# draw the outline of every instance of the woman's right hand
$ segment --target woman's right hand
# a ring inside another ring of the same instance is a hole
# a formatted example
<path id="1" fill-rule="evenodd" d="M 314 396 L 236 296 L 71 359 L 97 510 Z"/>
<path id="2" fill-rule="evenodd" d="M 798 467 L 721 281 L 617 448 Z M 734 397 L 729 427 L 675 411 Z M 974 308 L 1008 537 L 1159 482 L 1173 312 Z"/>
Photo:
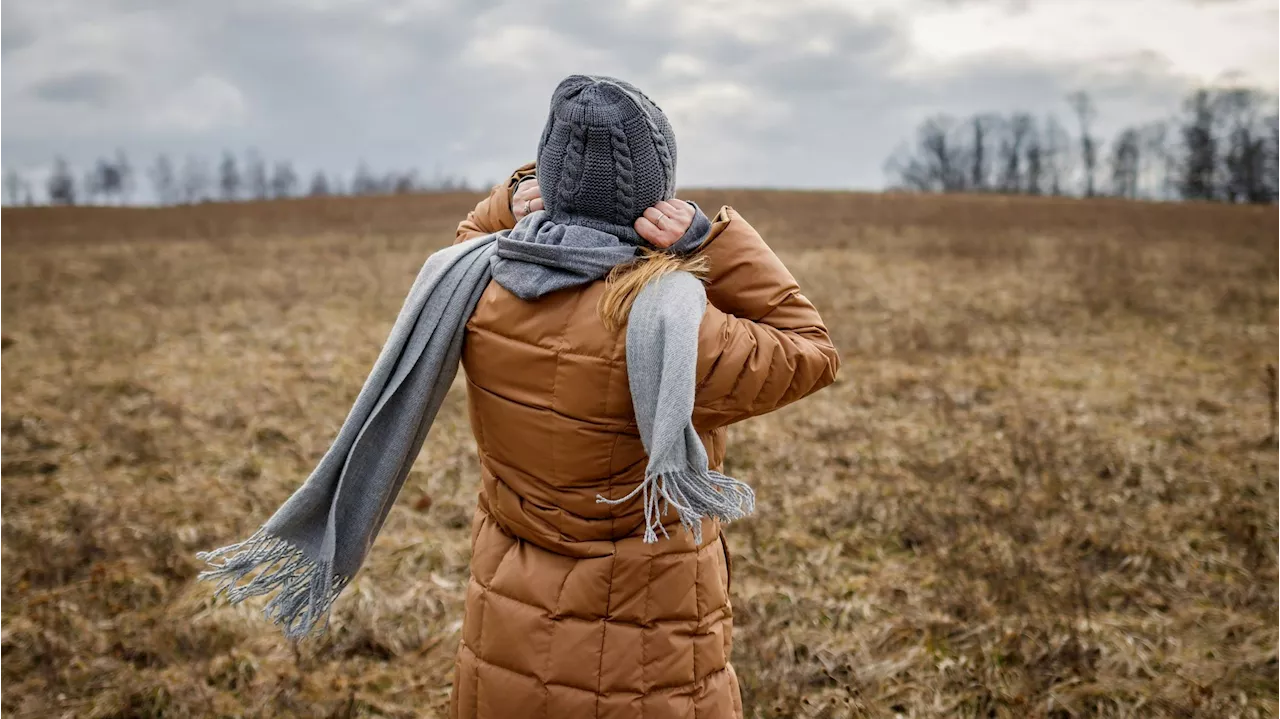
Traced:
<path id="1" fill-rule="evenodd" d="M 635 221 L 634 228 L 641 237 L 659 249 L 666 249 L 678 241 L 690 227 L 695 216 L 694 207 L 687 202 L 672 197 L 671 201 L 660 201 L 644 211 L 642 216 Z"/>
<path id="2" fill-rule="evenodd" d="M 543 202 L 536 177 L 532 177 L 520 182 L 512 196 L 511 205 L 512 213 L 517 222 L 529 214 L 543 209 Z"/>

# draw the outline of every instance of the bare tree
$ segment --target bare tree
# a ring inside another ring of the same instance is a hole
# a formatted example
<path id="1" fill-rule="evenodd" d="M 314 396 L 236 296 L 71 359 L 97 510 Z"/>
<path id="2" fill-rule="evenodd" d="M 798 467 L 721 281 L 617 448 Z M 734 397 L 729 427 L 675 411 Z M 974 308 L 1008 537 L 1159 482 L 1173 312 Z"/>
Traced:
<path id="1" fill-rule="evenodd" d="M 1089 95 L 1083 91 L 1078 91 L 1068 96 L 1068 101 L 1076 114 L 1080 133 L 1080 145 L 1082 166 L 1084 175 L 1084 196 L 1089 197 L 1095 196 L 1095 173 L 1097 161 L 1097 149 L 1096 140 L 1092 133 L 1092 124 L 1096 116 L 1096 109 Z"/>
<path id="2" fill-rule="evenodd" d="M 980 114 L 972 117 L 969 122 L 971 139 L 968 153 L 970 161 L 969 165 L 967 190 L 980 191 L 987 189 L 990 170 L 988 147 L 990 134 L 997 128 L 1000 119 L 990 114 Z"/>
<path id="3" fill-rule="evenodd" d="M 1138 129 L 1140 149 L 1138 165 L 1139 183 L 1139 196 L 1157 199 L 1170 199 L 1173 195 L 1173 180 L 1176 157 L 1169 145 L 1169 122 L 1162 120 L 1145 123 Z"/>
<path id="4" fill-rule="evenodd" d="M 1042 140 L 1038 126 L 1033 118 L 1029 118 L 1026 141 L 1025 160 L 1026 166 L 1024 191 L 1031 195 L 1040 195 L 1044 193 L 1044 161 Z"/>
<path id="5" fill-rule="evenodd" d="M 1070 165 L 1069 154 L 1069 135 L 1056 116 L 1050 115 L 1046 119 L 1042 155 L 1048 194 L 1056 196 L 1064 195 L 1064 178 L 1068 175 Z"/>
<path id="6" fill-rule="evenodd" d="M 386 185 L 396 194 L 407 194 L 415 192 L 421 187 L 415 170 L 411 169 L 400 173 L 393 172 L 389 174 L 386 180 Z"/>
<path id="7" fill-rule="evenodd" d="M 285 198 L 293 196 L 296 191 L 298 179 L 291 164 L 287 161 L 279 161 L 275 165 L 271 179 L 272 196 L 276 198 Z"/>
<path id="8" fill-rule="evenodd" d="M 380 184 L 365 163 L 362 160 L 358 165 L 352 180 L 351 189 L 351 193 L 355 195 L 365 195 L 376 194 L 380 192 Z"/>
<path id="9" fill-rule="evenodd" d="M 1111 192 L 1114 196 L 1132 199 L 1138 198 L 1139 171 L 1141 152 L 1141 136 L 1137 128 L 1125 128 L 1117 137 L 1112 146 L 1111 161 Z"/>
<path id="10" fill-rule="evenodd" d="M 121 189 L 122 179 L 117 167 L 110 159 L 100 159 L 97 163 L 95 169 L 98 190 L 105 201 L 110 202 L 118 199 Z"/>
<path id="11" fill-rule="evenodd" d="M 270 189 L 265 162 L 256 151 L 250 149 L 245 164 L 245 179 L 249 195 L 254 199 L 262 200 L 270 198 Z"/>
<path id="12" fill-rule="evenodd" d="M 1023 113 L 1017 113 L 1012 116 L 1007 124 L 1007 129 L 1001 141 L 999 150 L 1001 171 L 1000 169 L 999 190 L 1004 193 L 1019 193 L 1022 188 L 1022 162 L 1025 142 L 1031 130 L 1032 122 L 1030 115 Z"/>
<path id="13" fill-rule="evenodd" d="M 915 156 L 911 147 L 904 143 L 898 146 L 885 161 L 883 171 L 887 177 L 888 188 L 892 190 L 903 190 L 919 192 L 933 192 L 937 191 L 931 182 L 919 158 Z"/>
<path id="14" fill-rule="evenodd" d="M 120 204 L 127 204 L 131 201 L 135 184 L 133 167 L 123 149 L 116 149 L 113 165 L 115 173 L 115 193 Z"/>
<path id="15" fill-rule="evenodd" d="M 1216 100 L 1218 118 L 1222 127 L 1221 132 L 1224 136 L 1221 173 L 1218 195 L 1229 202 L 1266 203 L 1273 200 L 1272 183 L 1269 178 L 1271 128 L 1261 114 L 1264 99 L 1260 92 L 1244 88 L 1231 88 L 1220 91 Z"/>
<path id="16" fill-rule="evenodd" d="M 90 202 L 100 198 L 108 202 L 113 201 L 122 202 L 125 189 L 126 173 L 131 171 L 127 165 L 122 165 L 115 161 L 103 158 L 98 160 L 86 175 L 84 182 L 85 193 Z"/>
<path id="17" fill-rule="evenodd" d="M 323 170 L 317 170 L 312 177 L 308 193 L 311 196 L 326 196 L 330 194 L 329 182 Z"/>
<path id="18" fill-rule="evenodd" d="M 158 156 L 148 171 L 148 176 L 153 188 L 157 201 L 163 205 L 175 204 L 179 199 L 175 170 L 173 164 L 168 155 L 162 153 Z"/>
<path id="19" fill-rule="evenodd" d="M 23 196 L 26 189 L 26 181 L 20 172 L 11 168 L 4 172 L 3 187 L 4 192 L 5 204 L 9 206 L 17 206 L 22 202 Z"/>
<path id="20" fill-rule="evenodd" d="M 953 140 L 956 124 L 953 118 L 941 114 L 927 119 L 918 129 L 915 147 L 902 146 L 887 162 L 885 169 L 896 185 L 904 189 L 926 192 L 953 192 L 962 190 L 967 186 L 968 172 L 972 166 L 965 167 L 962 156 L 962 144 Z"/>
<path id="21" fill-rule="evenodd" d="M 1184 199 L 1210 200 L 1215 198 L 1216 183 L 1215 178 L 1218 161 L 1218 146 L 1214 131 L 1215 121 L 1215 104 L 1209 91 L 1201 89 L 1193 93 L 1184 104 L 1185 117 L 1180 131 L 1184 155 L 1179 184 L 1180 193 Z"/>
<path id="22" fill-rule="evenodd" d="M 241 179 L 235 157 L 231 152 L 225 151 L 219 166 L 219 186 L 221 197 L 224 201 L 234 201 L 239 199 Z"/>
<path id="23" fill-rule="evenodd" d="M 61 157 L 57 157 L 55 161 L 53 170 L 47 182 L 47 191 L 50 203 L 56 205 L 76 205 L 77 191 L 75 179 L 67 162 Z"/>
<path id="24" fill-rule="evenodd" d="M 193 204 L 209 200 L 211 193 L 212 177 L 208 166 L 205 161 L 194 156 L 188 156 L 184 163 L 181 181 L 181 193 L 182 201 L 187 204 Z"/>

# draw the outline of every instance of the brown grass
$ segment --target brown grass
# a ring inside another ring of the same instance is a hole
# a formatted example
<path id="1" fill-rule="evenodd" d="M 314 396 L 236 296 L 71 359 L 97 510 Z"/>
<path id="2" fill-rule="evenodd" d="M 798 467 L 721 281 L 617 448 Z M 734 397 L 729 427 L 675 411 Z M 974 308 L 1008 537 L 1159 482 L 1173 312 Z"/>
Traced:
<path id="1" fill-rule="evenodd" d="M 1277 217 L 1275 209 L 1053 200 L 733 191 L 690 194 L 707 209 L 733 203 L 770 240 L 827 319 L 845 358 L 838 384 L 803 403 L 732 428 L 731 472 L 757 487 L 758 516 L 729 528 L 737 631 L 734 655 L 752 717 L 1274 717 L 1277 713 Z M 338 603 L 331 635 L 295 651 L 250 608 L 213 606 L 192 554 L 247 535 L 298 485 L 327 446 L 375 357 L 423 256 L 445 242 L 476 196 L 450 195 L 145 210 L 3 210 L 3 712 L 12 717 L 442 716 L 460 627 L 477 472 L 461 387 L 450 396 L 366 567 Z"/>

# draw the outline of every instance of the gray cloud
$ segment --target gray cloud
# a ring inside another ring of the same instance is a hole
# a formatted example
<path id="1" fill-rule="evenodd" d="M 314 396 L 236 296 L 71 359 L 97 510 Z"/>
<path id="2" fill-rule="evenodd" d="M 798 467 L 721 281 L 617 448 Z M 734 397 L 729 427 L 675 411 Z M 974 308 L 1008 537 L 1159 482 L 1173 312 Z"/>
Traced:
<path id="1" fill-rule="evenodd" d="M 104 106 L 120 95 L 124 83 L 122 79 L 112 74 L 96 71 L 84 71 L 54 77 L 40 81 L 32 86 L 31 92 L 36 98 L 54 103 L 85 103 L 96 106 Z"/>
<path id="2" fill-rule="evenodd" d="M 30 29 L 19 24 L 17 14 L 8 9 L 0 3 L 0 58 L 24 48 L 36 38 L 35 34 Z"/>
<path id="3" fill-rule="evenodd" d="M 35 36 L 31 29 L 11 22 L 7 18 L 3 20 L 3 28 L 0 32 L 0 54 L 6 56 L 13 52 L 19 51 L 30 45 L 34 41 Z"/>
<path id="4" fill-rule="evenodd" d="M 562 76 L 576 72 L 612 74 L 632 80 L 668 111 L 679 137 L 682 184 L 877 187 L 884 158 L 928 113 L 1024 110 L 1065 113 L 1064 95 L 1081 87 L 1095 92 L 1104 129 L 1173 111 L 1190 83 L 1156 55 L 1120 51 L 1100 62 L 1045 61 L 1005 52 L 976 56 L 942 67 L 918 68 L 904 14 L 854 12 L 823 0 L 745 0 L 726 6 L 663 0 L 623 4 L 568 0 L 409 0 L 377 4 L 346 0 L 226 0 L 15 0 L 4 4 L 3 145 L 7 166 L 41 167 L 59 152 L 81 165 L 120 146 L 144 164 L 157 152 L 213 158 L 225 148 L 240 152 L 254 146 L 269 158 L 292 158 L 304 172 L 316 167 L 349 172 L 363 159 L 375 168 L 410 167 L 464 173 L 475 181 L 496 179 L 532 156 L 551 90 Z M 1030 12 L 1022 3 L 1008 3 L 1010 12 Z"/>

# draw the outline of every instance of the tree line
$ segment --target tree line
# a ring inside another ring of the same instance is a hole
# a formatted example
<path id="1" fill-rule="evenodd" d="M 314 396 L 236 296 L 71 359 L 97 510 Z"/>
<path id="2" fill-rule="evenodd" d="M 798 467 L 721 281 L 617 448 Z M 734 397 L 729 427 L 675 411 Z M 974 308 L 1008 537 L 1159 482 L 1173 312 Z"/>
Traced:
<path id="1" fill-rule="evenodd" d="M 913 141 L 902 145 L 884 163 L 890 188 L 923 192 L 986 192 L 1035 195 L 1113 196 L 1132 199 L 1199 200 L 1239 203 L 1274 203 L 1280 195 L 1277 155 L 1280 137 L 1275 97 L 1249 88 L 1198 89 L 1187 96 L 1176 115 L 1120 129 L 1109 143 L 1096 132 L 1097 108 L 1088 93 L 1076 92 L 1067 97 L 1072 119 L 1065 124 L 1052 113 L 1039 117 L 1027 112 L 979 113 L 962 119 L 942 113 L 923 120 Z M 153 200 L 163 205 L 335 195 L 368 195 L 471 189 L 464 178 L 438 174 L 424 181 L 415 170 L 375 173 L 362 161 L 350 177 L 317 169 L 305 182 L 287 159 L 270 163 L 252 149 L 241 159 L 228 150 L 214 166 L 198 156 L 188 156 L 179 164 L 166 154 L 157 155 L 141 175 L 150 185 Z M 122 150 L 98 160 L 78 177 L 64 158 L 57 158 L 44 184 L 44 202 L 57 205 L 131 203 L 138 188 L 138 174 Z M 37 204 L 31 181 L 12 168 L 3 175 L 3 198 L 7 205 Z"/>
<path id="2" fill-rule="evenodd" d="M 364 161 L 359 164 L 349 179 L 340 174 L 317 170 L 304 181 L 290 161 L 284 160 L 269 163 L 255 151 L 249 151 L 243 159 L 227 150 L 215 166 L 196 156 L 187 156 L 179 165 L 167 154 L 158 154 L 143 173 L 155 203 L 162 205 L 194 204 L 204 202 L 278 199 L 305 196 L 400 194 L 429 191 L 466 191 L 471 189 L 465 178 L 439 173 L 424 179 L 414 169 L 376 173 Z M 139 177 L 124 151 L 117 151 L 113 157 L 99 159 L 78 177 L 64 157 L 55 158 L 52 170 L 44 183 L 44 203 L 54 205 L 101 204 L 130 204 L 136 195 Z M 5 204 L 12 206 L 38 204 L 31 181 L 16 170 L 5 170 L 2 184 Z"/>
<path id="3" fill-rule="evenodd" d="M 986 192 L 1034 195 L 1112 196 L 1132 199 L 1197 200 L 1237 203 L 1272 203 L 1277 201 L 1277 149 L 1280 132 L 1275 97 L 1250 88 L 1197 89 L 1186 97 L 1179 112 L 1173 116 L 1123 128 L 1107 143 L 1096 131 L 1097 109 L 1089 94 L 1077 91 L 1066 98 L 1072 116 L 1069 127 L 1052 114 L 1040 117 L 1022 111 L 1008 114 L 980 113 L 962 119 L 941 113 L 928 118 L 918 127 L 914 141 L 900 146 L 884 164 L 891 188 L 922 192 Z"/>

